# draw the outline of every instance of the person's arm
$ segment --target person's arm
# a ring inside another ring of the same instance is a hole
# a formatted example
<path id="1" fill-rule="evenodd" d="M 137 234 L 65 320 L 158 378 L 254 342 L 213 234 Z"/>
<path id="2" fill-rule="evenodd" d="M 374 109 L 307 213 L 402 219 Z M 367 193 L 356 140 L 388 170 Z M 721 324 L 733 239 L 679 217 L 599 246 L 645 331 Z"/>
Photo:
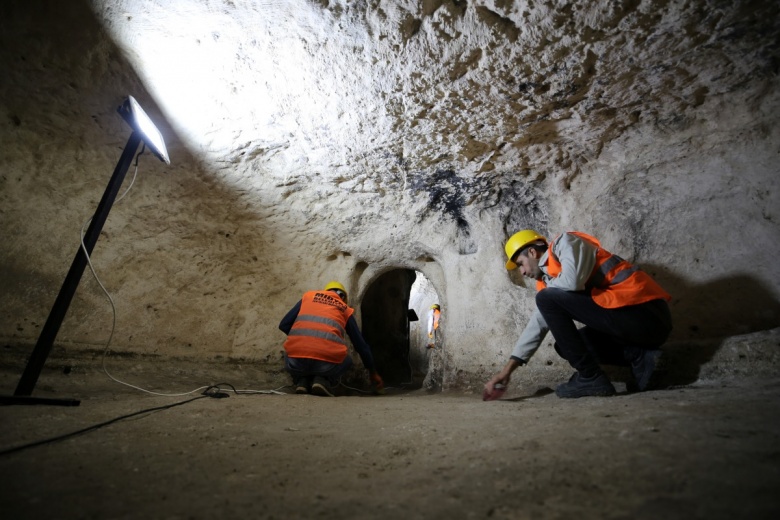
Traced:
<path id="1" fill-rule="evenodd" d="M 508 362 L 499 373 L 495 375 L 485 384 L 484 389 L 488 394 L 492 393 L 496 384 L 508 385 L 511 375 L 518 367 L 526 364 L 537 350 L 549 330 L 545 321 L 538 309 L 535 309 L 528 323 L 522 333 L 515 346 Z"/>
<path id="2" fill-rule="evenodd" d="M 521 364 L 527 363 L 538 349 L 545 337 L 549 329 L 543 317 L 537 308 L 530 317 L 529 321 L 517 341 L 510 357 L 515 359 Z"/>
<path id="3" fill-rule="evenodd" d="M 279 329 L 286 334 L 290 334 L 289 333 L 300 311 L 302 301 L 300 299 L 295 306 L 287 313 L 281 321 L 279 325 Z"/>
<path id="4" fill-rule="evenodd" d="M 372 374 L 375 372 L 374 361 L 370 346 L 365 341 L 353 316 L 350 316 L 346 325 L 346 331 L 355 349 L 359 355 L 365 368 Z"/>
<path id="5" fill-rule="evenodd" d="M 561 272 L 559 276 L 553 278 L 546 275 L 544 279 L 548 287 L 557 288 L 568 291 L 581 291 L 585 289 L 586 283 L 592 273 L 596 263 L 597 248 L 579 237 L 569 233 L 565 233 L 550 246 L 561 264 Z"/>

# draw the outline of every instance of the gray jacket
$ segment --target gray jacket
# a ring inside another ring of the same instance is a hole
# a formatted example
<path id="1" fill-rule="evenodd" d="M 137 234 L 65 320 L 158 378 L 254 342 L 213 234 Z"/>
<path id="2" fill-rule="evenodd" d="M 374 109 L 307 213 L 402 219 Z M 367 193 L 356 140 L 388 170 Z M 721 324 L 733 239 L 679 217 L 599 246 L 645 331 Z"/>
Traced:
<path id="1" fill-rule="evenodd" d="M 540 259 L 539 265 L 543 273 L 543 279 L 548 286 L 569 291 L 582 291 L 596 264 L 597 248 L 575 235 L 568 233 L 562 233 L 550 246 L 561 264 L 561 272 L 559 276 L 552 277 L 547 274 L 547 268 L 549 256 L 549 249 Z M 544 339 L 549 329 L 539 310 L 535 309 L 529 321 L 514 347 L 511 357 L 523 363 L 527 363 L 539 347 Z"/>

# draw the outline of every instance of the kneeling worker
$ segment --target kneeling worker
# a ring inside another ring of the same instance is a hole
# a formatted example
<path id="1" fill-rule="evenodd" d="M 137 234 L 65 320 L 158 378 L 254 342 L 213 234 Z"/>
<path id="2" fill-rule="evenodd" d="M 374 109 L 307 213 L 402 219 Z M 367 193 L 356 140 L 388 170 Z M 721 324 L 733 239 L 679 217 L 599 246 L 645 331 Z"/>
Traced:
<path id="1" fill-rule="evenodd" d="M 345 331 L 360 356 L 364 366 L 369 372 L 372 388 L 375 393 L 382 393 L 384 388 L 383 381 L 375 369 L 371 349 L 365 341 L 353 316 L 354 309 L 347 305 L 347 291 L 341 283 L 334 281 L 327 283 L 324 289 L 306 292 L 301 299 L 285 316 L 279 324 L 279 329 L 288 336 L 284 344 L 285 354 L 285 368 L 291 375 L 298 394 L 311 393 L 322 396 L 333 396 L 333 390 L 339 379 L 353 364 L 352 359 L 348 354 Z"/>
<path id="2" fill-rule="evenodd" d="M 505 246 L 507 258 L 506 268 L 510 270 L 520 267 L 523 276 L 536 280 L 537 290 L 536 301 L 537 307 L 515 346 L 510 359 L 503 369 L 485 384 L 485 394 L 491 394 L 496 384 L 507 385 L 514 370 L 529 361 L 549 330 L 555 339 L 555 351 L 577 371 L 568 382 L 557 386 L 556 393 L 561 398 L 615 395 L 615 389 L 599 364 L 630 366 L 639 391 L 647 390 L 662 345 L 673 327 L 667 302 L 672 298 L 650 276 L 628 262 L 604 249 L 596 238 L 580 232 L 566 232 L 556 238 L 548 245 L 547 239 L 533 230 L 523 230 L 511 236 Z M 584 324 L 578 331 L 575 321 Z"/>

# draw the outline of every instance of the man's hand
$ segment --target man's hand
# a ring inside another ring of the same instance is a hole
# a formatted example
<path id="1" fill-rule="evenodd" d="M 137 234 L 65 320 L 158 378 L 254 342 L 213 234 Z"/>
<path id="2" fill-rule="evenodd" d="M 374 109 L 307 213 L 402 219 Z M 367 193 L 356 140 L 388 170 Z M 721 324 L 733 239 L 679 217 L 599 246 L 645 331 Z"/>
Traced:
<path id="1" fill-rule="evenodd" d="M 381 377 L 378 373 L 374 371 L 375 372 L 370 372 L 369 376 L 371 381 L 371 386 L 373 394 L 383 395 L 385 394 L 384 383 Z"/>
<path id="2" fill-rule="evenodd" d="M 484 385 L 483 392 L 483 396 L 492 395 L 495 389 L 496 385 L 501 385 L 505 388 L 507 387 L 510 381 L 512 372 L 521 364 L 514 359 L 510 359 L 509 361 L 499 373 L 494 376 Z"/>
<path id="3" fill-rule="evenodd" d="M 510 378 L 508 374 L 504 376 L 503 371 L 495 376 L 485 384 L 483 391 L 483 401 L 490 401 L 498 399 L 503 395 L 505 391 Z"/>
<path id="4" fill-rule="evenodd" d="M 505 373 L 505 370 L 503 370 L 498 374 L 497 374 L 492 378 L 484 385 L 483 394 L 488 395 L 492 395 L 496 385 L 501 385 L 504 387 L 508 386 L 510 379 L 510 373 Z"/>

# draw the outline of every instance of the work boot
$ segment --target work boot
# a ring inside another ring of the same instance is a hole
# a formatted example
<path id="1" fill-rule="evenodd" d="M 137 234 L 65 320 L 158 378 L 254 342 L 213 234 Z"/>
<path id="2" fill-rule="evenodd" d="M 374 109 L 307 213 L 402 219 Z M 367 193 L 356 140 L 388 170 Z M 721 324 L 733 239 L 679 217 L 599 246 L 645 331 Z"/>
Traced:
<path id="1" fill-rule="evenodd" d="M 575 372 L 567 383 L 563 383 L 557 386 L 555 393 L 559 398 L 577 398 L 587 396 L 610 396 L 616 393 L 615 388 L 604 373 L 600 372 L 595 375 L 588 378 L 583 377 L 579 372 Z"/>
<path id="2" fill-rule="evenodd" d="M 326 379 L 318 377 L 315 377 L 314 381 L 311 388 L 312 393 L 319 396 L 334 397 L 330 383 Z"/>
<path id="3" fill-rule="evenodd" d="M 635 380 L 637 391 L 646 391 L 650 386 L 651 378 L 656 368 L 657 363 L 661 353 L 661 349 L 643 349 L 635 347 L 636 351 L 629 360 L 631 365 L 631 370 Z"/>

